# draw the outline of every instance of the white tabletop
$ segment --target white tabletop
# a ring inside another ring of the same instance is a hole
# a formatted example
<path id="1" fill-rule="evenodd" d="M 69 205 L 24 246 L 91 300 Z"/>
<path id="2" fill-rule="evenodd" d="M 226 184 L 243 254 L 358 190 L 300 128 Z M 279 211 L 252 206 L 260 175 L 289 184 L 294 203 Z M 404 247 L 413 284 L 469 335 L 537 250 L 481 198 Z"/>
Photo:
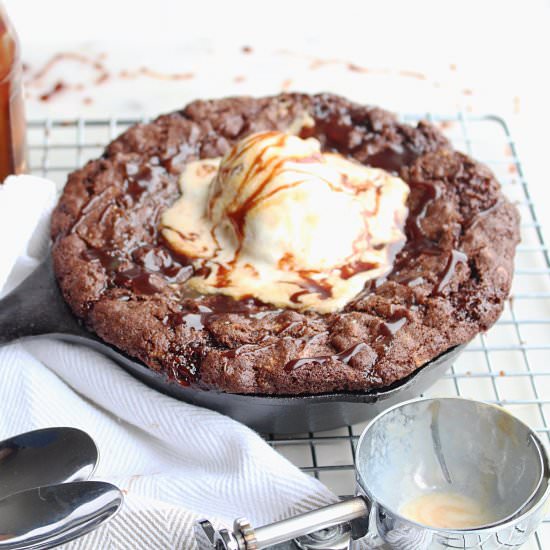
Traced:
<path id="1" fill-rule="evenodd" d="M 449 2 L 433 0 L 408 1 L 306 0 L 281 0 L 271 3 L 243 0 L 199 2 L 104 0 L 89 2 L 69 0 L 4 0 L 7 9 L 19 33 L 26 65 L 28 118 L 59 117 L 151 116 L 180 107 L 191 99 L 239 94 L 270 94 L 285 89 L 313 92 L 325 90 L 343 94 L 355 100 L 407 112 L 456 112 L 457 108 L 466 112 L 499 114 L 513 126 L 537 202 L 545 204 L 547 143 L 546 126 L 550 121 L 548 65 L 550 0 L 518 2 L 497 0 Z M 74 56 L 59 60 L 42 79 L 35 76 L 59 52 L 83 55 L 84 61 L 75 61 Z M 70 87 L 43 102 L 39 97 L 49 93 L 61 81 Z M 250 54 L 243 52 L 244 45 L 251 48 Z"/>
<path id="2" fill-rule="evenodd" d="M 529 187 L 546 235 L 546 242 L 550 244 L 550 207 L 547 166 L 549 141 L 546 127 L 550 122 L 550 82 L 547 75 L 549 45 L 550 0 L 441 2 L 436 0 L 372 1 L 281 0 L 271 3 L 241 0 L 203 2 L 119 0 L 86 2 L 73 0 L 3 0 L 20 35 L 26 69 L 27 111 L 29 119 L 62 118 L 142 118 L 179 108 L 192 99 L 242 94 L 272 94 L 284 90 L 337 92 L 360 102 L 375 104 L 400 112 L 472 115 L 490 113 L 503 117 L 510 125 Z M 488 342 L 507 346 L 511 337 L 496 326 L 488 336 Z M 328 444 L 323 447 L 332 463 L 351 460 Z M 469 363 L 476 354 L 465 355 L 458 369 L 475 370 Z M 467 394 L 483 398 L 482 386 L 478 381 Z M 301 456 L 292 456 L 293 446 L 281 450 L 300 464 Z M 67 86 L 44 101 L 60 81 Z M 548 342 L 547 325 L 543 325 L 539 336 Z M 322 478 L 337 491 L 340 481 Z M 530 291 L 521 278 L 517 282 L 519 291 Z M 550 318 L 548 311 L 527 314 Z M 45 65 L 55 59 L 50 69 L 40 76 Z M 502 146 L 496 155 L 505 156 Z"/>

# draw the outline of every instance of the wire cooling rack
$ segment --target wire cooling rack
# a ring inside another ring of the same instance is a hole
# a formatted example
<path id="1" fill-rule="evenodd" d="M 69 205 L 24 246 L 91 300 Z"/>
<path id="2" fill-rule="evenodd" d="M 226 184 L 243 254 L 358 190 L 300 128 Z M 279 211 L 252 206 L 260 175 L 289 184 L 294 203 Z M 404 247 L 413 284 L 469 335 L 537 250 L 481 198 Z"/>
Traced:
<path id="1" fill-rule="evenodd" d="M 488 333 L 478 336 L 458 359 L 449 374 L 432 387 L 425 395 L 462 395 L 502 405 L 538 431 L 546 444 L 550 443 L 550 331 L 550 252 L 544 241 L 543 231 L 537 215 L 514 140 L 505 121 L 495 116 L 474 116 L 459 113 L 449 116 L 430 115 L 402 115 L 403 120 L 412 123 L 424 117 L 439 126 L 457 148 L 484 162 L 494 171 L 508 197 L 517 205 L 522 217 L 522 242 L 517 251 L 515 276 L 512 294 L 499 321 Z M 81 166 L 89 159 L 99 156 L 108 142 L 125 129 L 140 120 L 121 119 L 89 120 L 32 120 L 28 126 L 28 135 L 31 172 L 55 180 L 61 190 L 69 172 Z M 348 495 L 354 491 L 354 463 L 355 445 L 365 423 L 327 432 L 299 434 L 292 436 L 265 436 L 270 444 L 303 470 L 323 482 L 337 494 Z M 529 550 L 550 548 L 550 517 L 525 547 Z"/>

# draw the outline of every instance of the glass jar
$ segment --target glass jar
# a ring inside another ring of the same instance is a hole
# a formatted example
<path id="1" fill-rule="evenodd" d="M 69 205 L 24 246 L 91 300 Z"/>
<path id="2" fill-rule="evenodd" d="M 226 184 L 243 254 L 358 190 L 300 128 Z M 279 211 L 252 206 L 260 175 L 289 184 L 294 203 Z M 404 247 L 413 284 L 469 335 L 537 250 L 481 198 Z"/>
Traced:
<path id="1" fill-rule="evenodd" d="M 22 68 L 18 38 L 7 16 L 5 9 L 0 2 L 0 182 L 1 184 L 7 175 L 22 173 L 26 168 L 26 129 L 23 98 L 22 75 Z"/>

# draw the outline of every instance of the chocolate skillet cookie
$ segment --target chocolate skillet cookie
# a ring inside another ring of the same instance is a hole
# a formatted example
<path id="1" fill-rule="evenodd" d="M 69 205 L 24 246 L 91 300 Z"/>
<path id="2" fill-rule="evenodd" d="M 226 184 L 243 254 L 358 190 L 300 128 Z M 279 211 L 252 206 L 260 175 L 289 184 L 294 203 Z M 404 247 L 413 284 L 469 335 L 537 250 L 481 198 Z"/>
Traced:
<path id="1" fill-rule="evenodd" d="M 184 109 L 132 127 L 108 146 L 102 157 L 71 174 L 52 219 L 54 269 L 64 297 L 76 315 L 102 339 L 180 383 L 235 393 L 296 394 L 366 390 L 393 384 L 454 345 L 467 342 L 496 322 L 511 288 L 515 247 L 519 240 L 518 215 L 488 168 L 454 149 L 436 128 L 421 121 L 415 128 L 401 123 L 390 113 L 377 108 L 362 106 L 335 95 L 284 94 L 260 99 L 245 97 L 193 102 Z"/>

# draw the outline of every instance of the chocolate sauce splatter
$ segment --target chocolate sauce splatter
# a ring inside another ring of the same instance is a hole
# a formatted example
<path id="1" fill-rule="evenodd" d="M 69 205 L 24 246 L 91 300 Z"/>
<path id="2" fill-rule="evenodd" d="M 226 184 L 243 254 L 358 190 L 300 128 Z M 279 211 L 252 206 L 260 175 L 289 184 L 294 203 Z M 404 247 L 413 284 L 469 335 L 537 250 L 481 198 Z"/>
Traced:
<path id="1" fill-rule="evenodd" d="M 91 79 L 86 82 L 70 83 L 60 80 L 55 83 L 51 90 L 40 95 L 38 99 L 45 102 L 55 98 L 63 91 L 82 91 L 91 86 L 99 86 L 116 76 L 123 79 L 134 79 L 142 76 L 158 80 L 173 81 L 182 81 L 194 78 L 195 74 L 191 72 L 173 73 L 163 73 L 143 66 L 136 70 L 122 70 L 115 75 L 111 74 L 104 63 L 107 54 L 101 54 L 96 58 L 75 52 L 61 52 L 54 55 L 39 69 L 32 74 L 27 70 L 28 76 L 25 83 L 28 89 L 39 87 L 56 66 L 64 62 L 75 62 L 85 67 L 91 68 L 93 72 Z M 83 103 L 90 104 L 92 100 L 88 97 L 83 99 Z"/>
<path id="2" fill-rule="evenodd" d="M 58 95 L 67 90 L 69 87 L 65 82 L 61 81 L 57 81 L 53 88 L 47 92 L 39 96 L 39 100 L 43 102 L 47 102 Z"/>
<path id="3" fill-rule="evenodd" d="M 424 74 L 419 72 L 408 70 L 402 70 L 397 73 L 401 76 L 412 78 L 419 80 L 427 80 L 427 76 Z"/>

